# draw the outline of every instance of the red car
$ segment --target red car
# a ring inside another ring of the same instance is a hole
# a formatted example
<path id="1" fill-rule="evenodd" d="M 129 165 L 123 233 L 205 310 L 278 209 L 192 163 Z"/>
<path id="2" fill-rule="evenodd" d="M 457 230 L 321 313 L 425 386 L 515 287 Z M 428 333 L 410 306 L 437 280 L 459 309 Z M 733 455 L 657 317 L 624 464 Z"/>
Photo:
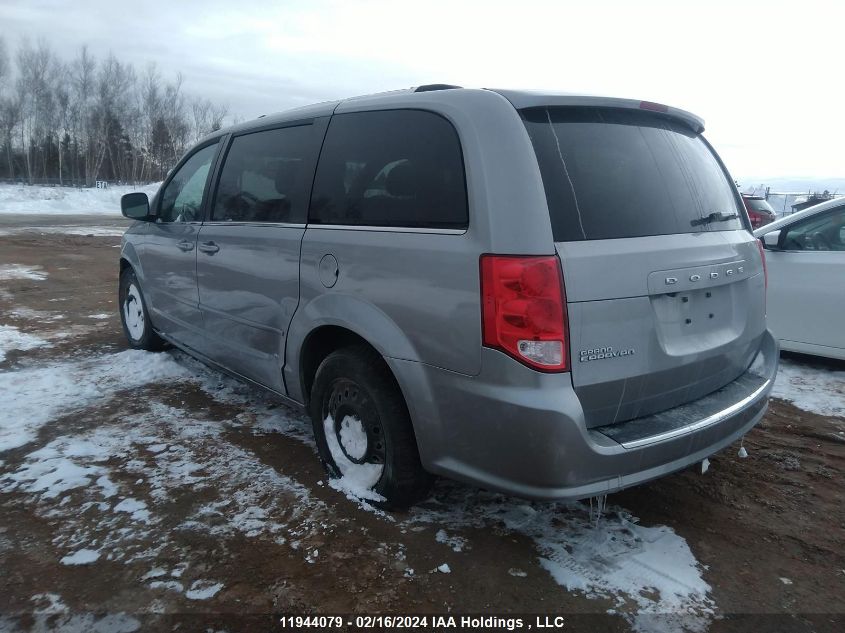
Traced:
<path id="1" fill-rule="evenodd" d="M 776 217 L 774 210 L 764 198 L 760 196 L 745 194 L 741 194 L 750 219 L 753 230 L 775 221 Z"/>

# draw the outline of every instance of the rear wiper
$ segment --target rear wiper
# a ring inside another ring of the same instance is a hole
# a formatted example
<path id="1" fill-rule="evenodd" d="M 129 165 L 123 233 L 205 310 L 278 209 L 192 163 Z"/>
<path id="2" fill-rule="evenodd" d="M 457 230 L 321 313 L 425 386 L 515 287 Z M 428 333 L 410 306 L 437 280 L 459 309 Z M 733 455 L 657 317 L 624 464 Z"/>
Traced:
<path id="1" fill-rule="evenodd" d="M 726 215 L 721 212 L 712 212 L 708 216 L 693 220 L 689 223 L 693 226 L 697 226 L 717 222 L 722 222 L 737 219 L 739 216 L 735 213 Z"/>

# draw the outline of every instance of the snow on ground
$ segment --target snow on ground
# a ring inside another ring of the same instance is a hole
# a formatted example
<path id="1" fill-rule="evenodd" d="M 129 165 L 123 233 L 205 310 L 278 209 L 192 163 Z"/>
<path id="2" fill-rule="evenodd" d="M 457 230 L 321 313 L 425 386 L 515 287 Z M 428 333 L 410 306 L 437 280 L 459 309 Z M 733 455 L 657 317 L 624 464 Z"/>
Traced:
<path id="1" fill-rule="evenodd" d="M 45 322 L 53 322 L 67 319 L 65 315 L 39 310 L 35 310 L 25 306 L 19 306 L 8 311 L 9 315 L 18 319 L 33 320 L 43 324 Z"/>
<path id="2" fill-rule="evenodd" d="M 39 429 L 58 416 L 90 405 L 120 390 L 132 389 L 148 383 L 174 380 L 188 376 L 188 372 L 169 355 L 147 353 L 135 350 L 74 361 L 57 363 L 16 371 L 0 372 L 0 451 L 18 447 L 34 440 Z"/>
<path id="3" fill-rule="evenodd" d="M 98 560 L 100 556 L 99 552 L 95 550 L 85 549 L 81 549 L 71 554 L 63 557 L 60 562 L 65 565 L 83 565 L 92 563 Z"/>
<path id="4" fill-rule="evenodd" d="M 214 372 L 178 352 L 162 354 L 128 351 L 59 362 L 0 373 L 0 451 L 23 446 L 47 428 L 44 444 L 29 451 L 16 467 L 0 472 L 0 491 L 30 495 L 40 515 L 63 527 L 54 538 L 58 559 L 65 564 L 93 564 L 94 560 L 150 561 L 150 570 L 143 580 L 149 587 L 178 592 L 193 600 L 212 599 L 224 586 L 212 580 L 178 580 L 188 565 L 167 570 L 155 562 L 185 558 L 178 537 L 183 530 L 198 531 L 216 538 L 234 535 L 269 538 L 297 549 L 309 563 L 319 560 L 318 548 L 308 546 L 308 539 L 332 527 L 337 517 L 305 487 L 226 439 L 227 428 L 247 426 L 257 433 L 282 433 L 313 446 L 309 420 L 273 405 L 253 389 Z M 458 553 L 471 549 L 472 529 L 493 530 L 522 535 L 533 541 L 539 563 L 559 585 L 592 598 L 609 598 L 636 631 L 705 631 L 716 610 L 701 568 L 685 540 L 667 526 L 644 527 L 625 509 L 611 506 L 599 517 L 589 504 L 531 503 L 442 481 L 433 498 L 416 508 L 399 525 L 400 529 L 431 528 L 436 541 Z M 774 395 L 824 414 L 841 412 L 845 374 L 783 360 Z M 150 386 L 160 389 L 191 383 L 221 403 L 242 411 L 228 420 L 213 420 L 142 391 Z M 186 495 L 204 499 L 175 525 L 169 525 L 168 508 Z M 370 494 L 356 485 L 335 484 L 344 494 L 367 509 Z M 47 425 L 68 412 L 76 415 L 73 432 L 51 433 Z M 342 426 L 341 439 L 350 455 L 360 451 L 354 425 Z M 519 578 L 526 572 L 512 568 L 510 574 Z M 120 402 L 130 388 L 133 397 Z M 130 491 L 125 481 L 136 482 Z"/>
<path id="5" fill-rule="evenodd" d="M 48 614 L 65 613 L 69 610 L 58 594 L 50 593 L 40 593 L 31 597 L 31 602 L 35 603 L 34 614 Z"/>
<path id="6" fill-rule="evenodd" d="M 534 541 L 540 563 L 554 579 L 569 590 L 581 591 L 588 597 L 613 597 L 616 601 L 616 609 L 627 617 L 636 631 L 704 631 L 713 617 L 715 606 L 709 595 L 710 587 L 702 578 L 703 571 L 683 538 L 666 526 L 646 527 L 638 525 L 638 519 L 620 507 L 609 508 L 598 521 L 587 503 L 565 504 L 532 503 L 442 481 L 434 498 L 411 511 L 411 517 L 399 525 L 407 529 L 426 524 L 436 528 L 435 539 L 457 552 L 471 550 L 471 539 L 454 533 L 468 528 L 505 530 L 525 535 Z M 221 379 L 194 361 L 181 356 L 180 361 L 185 362 L 203 377 L 201 387 L 221 402 L 237 403 L 247 411 L 260 410 L 261 398 L 252 390 L 228 378 Z M 308 419 L 284 415 L 270 423 L 259 416 L 248 421 L 254 428 L 284 433 L 313 445 Z M 374 492 L 365 490 L 362 496 L 360 481 L 345 476 L 329 483 L 362 507 L 388 520 L 393 517 L 373 508 L 366 502 Z M 339 445 L 329 445 L 336 460 L 342 457 Z M 333 424 L 328 419 L 325 423 L 328 436 Z"/>
<path id="7" fill-rule="evenodd" d="M 25 351 L 44 346 L 50 346 L 49 342 L 37 336 L 20 331 L 17 327 L 0 324 L 0 364 L 5 360 L 7 351 L 18 350 Z"/>
<path id="8" fill-rule="evenodd" d="M 138 187 L 128 186 L 112 186 L 106 189 L 15 185 L 0 185 L 0 214 L 9 213 L 70 214 L 89 214 L 120 215 L 120 199 L 123 194 L 138 191 L 146 193 L 151 197 L 158 189 L 160 183 Z"/>
<path id="9" fill-rule="evenodd" d="M 74 633 L 80 632 L 91 633 L 132 633 L 141 630 L 141 624 L 139 620 L 124 613 L 109 614 L 102 616 L 91 614 L 69 614 L 67 608 L 56 594 L 38 594 L 31 599 L 37 604 L 45 602 L 54 596 L 62 610 L 40 610 L 37 606 L 33 613 L 31 626 L 26 631 Z M 22 631 L 12 618 L 5 616 L 0 616 L 0 631 Z"/>
<path id="10" fill-rule="evenodd" d="M 0 266 L 0 280 L 11 280 L 24 279 L 36 281 L 44 281 L 47 277 L 47 273 L 39 266 L 29 266 L 17 264 L 4 264 Z"/>
<path id="11" fill-rule="evenodd" d="M 29 226 L 0 229 L 0 237 L 12 235 L 17 235 L 30 233 L 41 234 L 57 234 L 100 237 L 118 237 L 124 234 L 126 227 L 114 226 L 90 226 L 68 225 L 55 225 L 51 226 Z"/>
<path id="12" fill-rule="evenodd" d="M 199 580 L 194 582 L 189 590 L 185 594 L 186 597 L 193 600 L 207 600 L 217 594 L 223 587 L 223 583 L 215 583 L 208 581 Z"/>
<path id="13" fill-rule="evenodd" d="M 137 619 L 124 613 L 111 614 L 103 616 L 96 616 L 92 614 L 71 614 L 70 609 L 64 602 L 59 594 L 52 593 L 40 593 L 32 596 L 30 600 L 33 605 L 32 618 L 32 626 L 27 630 L 42 632 L 53 632 L 130 633 L 140 630 L 141 624 Z M 11 618 L 4 621 L 4 616 L 0 616 L 0 630 L 7 631 L 15 631 L 20 630 Z"/>
<path id="14" fill-rule="evenodd" d="M 774 397 L 789 401 L 797 407 L 824 416 L 836 416 L 845 418 L 845 371 L 840 371 L 821 366 L 785 359 L 782 356 L 776 381 L 771 394 Z"/>
<path id="15" fill-rule="evenodd" d="M 614 598 L 615 610 L 627 618 L 636 631 L 705 631 L 714 615 L 715 604 L 709 597 L 710 586 L 702 579 L 703 569 L 697 562 L 685 540 L 667 526 L 646 527 L 638 524 L 638 519 L 622 508 L 611 507 L 599 518 L 586 502 L 571 504 L 531 503 L 497 494 L 484 492 L 442 481 L 437 496 L 412 510 L 406 525 L 421 524 L 444 526 L 454 531 L 465 529 L 502 529 L 529 537 L 535 544 L 540 564 L 560 584 L 570 591 L 578 591 L 590 598 Z M 438 532 L 435 539 L 455 548 L 445 534 Z"/>
<path id="16" fill-rule="evenodd" d="M 235 398 L 234 390 L 220 386 L 208 370 L 198 376 L 192 373 L 193 361 L 177 364 L 172 355 L 130 351 L 0 374 L 0 411 L 8 407 L 9 417 L 2 417 L 5 431 L 2 449 L 14 448 L 34 439 L 36 431 L 60 415 L 74 412 L 74 431 L 54 438 L 25 455 L 16 467 L 0 471 L 0 492 L 30 495 L 39 515 L 61 527 L 53 541 L 64 564 L 88 564 L 95 552 L 101 560 L 127 561 L 183 558 L 178 534 L 186 530 L 221 537 L 239 534 L 249 537 L 264 536 L 295 547 L 331 524 L 330 511 L 322 501 L 312 498 L 307 488 L 265 464 L 252 453 L 233 445 L 223 436 L 228 428 L 242 423 L 208 420 L 181 408 L 171 406 L 142 391 L 147 384 L 159 389 L 174 385 L 178 395 L 190 380 Z M 292 426 L 283 408 L 264 408 L 250 418 L 262 428 L 281 429 Z M 203 499 L 176 525 L 167 524 L 173 504 L 184 498 L 192 504 L 199 494 Z M 209 599 L 222 588 L 211 581 L 190 588 L 194 600 Z M 151 573 L 160 587 L 182 591 L 182 584 Z M 178 577 L 185 568 L 174 569 L 169 576 Z M 126 389 L 133 389 L 131 398 L 126 399 Z"/>
<path id="17" fill-rule="evenodd" d="M 459 536 L 450 536 L 445 530 L 441 529 L 435 533 L 435 540 L 439 543 L 447 544 L 454 552 L 459 553 L 463 551 L 467 546 L 467 539 Z"/>
<path id="18" fill-rule="evenodd" d="M 0 491 L 32 495 L 40 514 L 63 527 L 53 541 L 64 563 L 86 561 L 83 549 L 96 553 L 100 560 L 133 561 L 181 558 L 177 537 L 182 530 L 200 531 L 216 538 L 239 534 L 249 537 L 264 536 L 301 550 L 306 561 L 318 561 L 317 549 L 307 547 L 308 539 L 333 522 L 331 511 L 302 485 L 265 464 L 252 453 L 228 442 L 223 435 L 228 426 L 250 425 L 256 433 L 281 432 L 313 445 L 307 420 L 279 408 L 270 408 L 254 390 L 219 375 L 178 353 L 162 354 L 128 351 L 0 374 L 0 409 L 11 412 L 0 430 L 1 448 L 8 449 L 32 441 L 38 430 L 60 415 L 75 411 L 77 432 L 58 436 L 27 454 L 20 465 L 0 477 Z M 471 548 L 470 538 L 457 534 L 466 528 L 501 529 L 533 539 L 540 564 L 564 587 L 591 597 L 611 597 L 637 630 L 653 628 L 652 613 L 667 619 L 666 630 L 703 630 L 712 617 L 713 605 L 699 567 L 684 540 L 667 527 L 643 527 L 622 508 L 614 508 L 597 521 L 586 505 L 534 504 L 445 482 L 432 500 L 413 510 L 404 527 L 432 526 L 437 540 L 457 553 Z M 155 382 L 191 381 L 222 403 L 238 405 L 244 412 L 227 422 L 207 420 L 191 412 L 138 394 L 139 388 Z M 147 583 L 149 587 L 177 591 L 193 599 L 209 599 L 221 589 L 212 581 L 190 586 L 159 573 L 159 566 L 152 565 Z M 183 495 L 211 495 L 177 525 L 163 531 L 168 507 Z M 132 400 L 106 419 L 94 405 L 106 405 L 126 389 L 136 389 Z M 124 481 L 142 482 L 129 492 Z"/>

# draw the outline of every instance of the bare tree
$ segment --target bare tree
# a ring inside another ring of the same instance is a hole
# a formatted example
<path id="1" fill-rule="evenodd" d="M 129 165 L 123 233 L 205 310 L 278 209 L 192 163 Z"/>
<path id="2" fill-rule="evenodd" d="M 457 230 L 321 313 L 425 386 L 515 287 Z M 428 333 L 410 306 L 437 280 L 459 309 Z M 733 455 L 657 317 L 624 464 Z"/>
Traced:
<path id="1" fill-rule="evenodd" d="M 207 99 L 189 96 L 183 90 L 183 78 L 180 73 L 170 82 L 164 80 L 155 65 L 148 65 L 139 76 L 132 65 L 121 62 L 113 53 L 98 61 L 84 45 L 67 64 L 58 58 L 44 39 L 33 45 L 26 39 L 20 42 L 11 61 L 4 40 L 0 37 L 0 142 L 5 160 L 0 159 L 8 178 L 22 175 L 31 183 L 43 179 L 56 180 L 58 184 L 81 183 L 91 186 L 96 180 L 147 181 L 162 178 L 194 140 L 222 127 L 229 109 Z"/>
<path id="2" fill-rule="evenodd" d="M 6 81 L 10 73 L 10 66 L 8 54 L 5 41 L 1 36 L 0 38 L 0 91 L 2 91 L 5 86 Z"/>
<path id="3" fill-rule="evenodd" d="M 2 130 L 8 169 L 8 174 L 10 178 L 15 179 L 15 172 L 13 154 L 13 136 L 20 121 L 21 106 L 19 100 L 14 96 L 0 98 L 0 130 Z"/>
<path id="4" fill-rule="evenodd" d="M 95 160 L 95 150 L 96 144 L 95 135 L 92 128 L 92 119 L 94 107 L 95 73 L 96 63 L 88 51 L 87 46 L 82 46 L 78 56 L 74 61 L 71 68 L 73 97 L 75 102 L 76 122 L 76 132 L 75 153 L 82 153 L 83 161 L 83 169 L 81 174 L 77 168 L 76 177 L 83 177 L 90 186 Z"/>

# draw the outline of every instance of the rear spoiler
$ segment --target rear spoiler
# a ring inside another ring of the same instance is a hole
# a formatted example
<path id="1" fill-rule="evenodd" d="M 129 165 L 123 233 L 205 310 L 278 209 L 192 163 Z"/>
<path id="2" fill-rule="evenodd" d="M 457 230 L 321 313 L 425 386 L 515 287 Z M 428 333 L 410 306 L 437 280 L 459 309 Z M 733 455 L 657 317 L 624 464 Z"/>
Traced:
<path id="1" fill-rule="evenodd" d="M 535 107 L 552 106 L 581 106 L 604 107 L 646 110 L 663 113 L 685 124 L 694 132 L 699 134 L 704 131 L 704 121 L 699 117 L 687 111 L 653 102 L 609 97 L 556 93 L 550 93 L 535 91 L 507 90 L 492 90 L 509 100 L 514 107 L 518 110 Z"/>

